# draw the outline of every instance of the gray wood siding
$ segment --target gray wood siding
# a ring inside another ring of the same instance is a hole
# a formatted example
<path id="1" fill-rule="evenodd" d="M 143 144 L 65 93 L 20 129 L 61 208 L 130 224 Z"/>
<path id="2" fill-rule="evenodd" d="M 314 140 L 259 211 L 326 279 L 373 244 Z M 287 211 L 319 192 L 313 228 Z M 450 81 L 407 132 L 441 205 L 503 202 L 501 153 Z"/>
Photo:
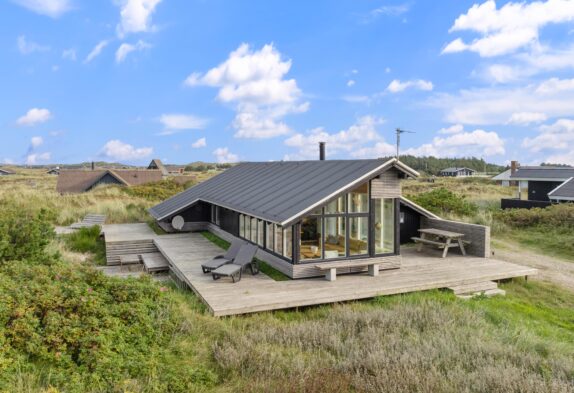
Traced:
<path id="1" fill-rule="evenodd" d="M 390 169 L 371 181 L 371 194 L 372 198 L 396 198 L 400 197 L 401 193 L 401 189 L 399 175 L 399 171 L 394 168 Z"/>

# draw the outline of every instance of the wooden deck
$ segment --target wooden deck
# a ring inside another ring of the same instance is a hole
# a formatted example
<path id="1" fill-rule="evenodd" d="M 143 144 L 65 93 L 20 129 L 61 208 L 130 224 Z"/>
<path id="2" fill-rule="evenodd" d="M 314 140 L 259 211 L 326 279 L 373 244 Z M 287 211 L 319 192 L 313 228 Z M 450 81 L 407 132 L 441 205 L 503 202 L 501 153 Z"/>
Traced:
<path id="1" fill-rule="evenodd" d="M 341 275 L 337 277 L 337 281 L 329 282 L 322 278 L 296 280 L 277 282 L 261 273 L 255 277 L 245 273 L 239 283 L 233 284 L 225 279 L 213 281 L 210 275 L 202 273 L 200 263 L 222 253 L 222 250 L 206 239 L 199 233 L 155 236 L 154 241 L 159 250 L 169 262 L 172 273 L 189 286 L 204 302 L 215 316 L 233 315 L 362 299 L 383 295 L 395 294 L 439 288 L 444 288 L 532 275 L 538 273 L 535 269 L 492 259 L 465 256 L 451 255 L 444 259 L 440 258 L 440 253 L 427 252 L 418 253 L 412 248 L 402 249 L 403 261 L 401 269 L 381 271 L 379 276 L 372 277 L 365 274 Z"/>

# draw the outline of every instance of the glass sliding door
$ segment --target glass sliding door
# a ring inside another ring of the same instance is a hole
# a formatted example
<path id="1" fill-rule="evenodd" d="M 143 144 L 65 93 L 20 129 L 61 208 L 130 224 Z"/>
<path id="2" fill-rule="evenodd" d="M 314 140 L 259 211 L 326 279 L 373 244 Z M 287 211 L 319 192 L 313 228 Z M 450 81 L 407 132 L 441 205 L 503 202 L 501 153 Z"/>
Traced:
<path id="1" fill-rule="evenodd" d="M 375 254 L 384 254 L 395 253 L 395 200 L 392 198 L 385 198 L 383 199 L 374 199 L 374 214 Z"/>
<path id="2" fill-rule="evenodd" d="M 300 227 L 300 237 L 301 241 L 300 250 L 300 260 L 322 259 L 322 218 L 320 217 L 311 216 L 302 219 Z"/>
<path id="3" fill-rule="evenodd" d="M 369 218 L 366 216 L 359 216 L 355 217 L 349 217 L 349 255 L 352 256 L 367 255 L 369 252 Z"/>
<path id="4" fill-rule="evenodd" d="M 324 259 L 328 259 L 337 258 L 346 256 L 346 229 L 345 216 L 339 217 L 325 217 Z"/>

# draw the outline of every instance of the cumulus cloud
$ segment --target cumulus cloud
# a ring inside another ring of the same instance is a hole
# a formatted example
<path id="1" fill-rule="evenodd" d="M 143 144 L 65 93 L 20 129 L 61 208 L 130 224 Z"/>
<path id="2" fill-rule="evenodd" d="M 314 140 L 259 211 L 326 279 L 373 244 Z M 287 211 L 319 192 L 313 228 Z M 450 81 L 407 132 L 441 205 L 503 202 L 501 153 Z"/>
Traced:
<path id="1" fill-rule="evenodd" d="M 161 0 L 123 0 L 120 4 L 120 12 L 121 20 L 116 29 L 119 36 L 123 37 L 127 34 L 131 33 L 148 32 L 154 30 L 151 20 L 152 15 L 155 11 L 156 7 L 161 3 Z"/>
<path id="2" fill-rule="evenodd" d="M 444 110 L 444 120 L 451 123 L 474 124 L 478 125 L 499 124 L 507 123 L 513 114 L 524 112 L 545 114 L 548 118 L 574 116 L 574 84 L 571 79 L 559 79 L 553 78 L 542 82 L 519 87 L 495 87 L 468 89 L 462 90 L 454 94 L 437 94 L 427 101 L 429 105 Z"/>
<path id="3" fill-rule="evenodd" d="M 311 130 L 306 133 L 298 133 L 291 136 L 284 141 L 285 145 L 292 148 L 296 149 L 296 153 L 288 155 L 286 159 L 313 159 L 317 157 L 318 153 L 318 142 L 327 142 L 328 155 L 336 155 L 342 153 L 353 153 L 359 156 L 362 153 L 357 153 L 369 143 L 378 142 L 384 142 L 378 132 L 377 127 L 384 123 L 384 119 L 371 116 L 365 116 L 358 119 L 356 123 L 347 128 L 335 133 L 330 133 L 323 128 L 319 127 Z"/>
<path id="4" fill-rule="evenodd" d="M 538 136 L 531 138 L 525 138 L 521 146 L 533 152 L 540 152 L 545 150 L 554 151 L 558 154 L 562 155 L 573 154 L 572 146 L 574 146 L 574 119 L 558 119 L 554 124 L 540 126 L 539 130 L 540 132 Z"/>
<path id="5" fill-rule="evenodd" d="M 53 18 L 57 18 L 71 9 L 71 0 L 12 0 L 13 2 L 26 8 L 29 10 L 42 15 L 48 16 Z"/>
<path id="6" fill-rule="evenodd" d="M 231 163 L 238 162 L 239 160 L 239 156 L 235 154 L 231 153 L 227 147 L 220 147 L 213 151 L 213 155 L 214 155 L 218 163 Z"/>
<path id="7" fill-rule="evenodd" d="M 509 124 L 522 125 L 529 125 L 535 123 L 540 123 L 546 120 L 547 118 L 546 114 L 538 112 L 517 112 L 513 113 L 508 121 Z"/>
<path id="8" fill-rule="evenodd" d="M 246 44 L 242 44 L 238 49 L 230 53 L 228 59 L 216 67 L 203 74 L 194 72 L 185 80 L 184 85 L 191 87 L 203 85 L 219 88 L 217 97 L 220 102 L 235 104 L 237 113 L 232 125 L 236 130 L 235 136 L 241 138 L 269 138 L 289 133 L 289 128 L 281 119 L 286 115 L 292 113 L 298 113 L 307 111 L 309 106 L 308 102 L 301 102 L 301 92 L 295 80 L 285 78 L 291 67 L 291 60 L 284 60 L 279 52 L 270 43 L 259 50 L 253 50 Z"/>
<path id="9" fill-rule="evenodd" d="M 123 62 L 130 53 L 136 51 L 142 51 L 151 47 L 151 45 L 141 40 L 140 40 L 135 44 L 122 43 L 117 50 L 115 56 L 116 62 L 119 63 Z"/>
<path id="10" fill-rule="evenodd" d="M 492 57 L 511 53 L 523 48 L 538 45 L 539 30 L 546 25 L 565 23 L 574 20 L 574 2 L 567 0 L 550 0 L 545 2 L 535 1 L 530 3 L 522 2 L 509 2 L 498 9 L 494 0 L 489 0 L 481 4 L 474 4 L 467 13 L 458 16 L 449 32 L 471 31 L 476 33 L 480 36 L 469 43 L 465 43 L 460 37 L 450 42 L 443 50 L 443 53 L 452 53 L 464 51 L 470 51 L 478 53 L 482 57 Z"/>
<path id="11" fill-rule="evenodd" d="M 420 79 L 416 80 L 402 81 L 395 79 L 389 84 L 385 91 L 392 93 L 398 93 L 410 88 L 419 90 L 428 91 L 432 91 L 434 86 L 432 82 Z"/>
<path id="12" fill-rule="evenodd" d="M 206 139 L 207 138 L 203 137 L 191 144 L 192 148 L 199 148 L 206 147 L 207 145 Z"/>
<path id="13" fill-rule="evenodd" d="M 123 142 L 119 140 L 109 140 L 104 146 L 101 151 L 101 155 L 105 157 L 117 160 L 135 160 L 144 158 L 150 156 L 153 152 L 153 148 L 149 147 L 145 147 L 137 148 L 132 145 Z"/>
<path id="14" fill-rule="evenodd" d="M 444 128 L 441 129 L 437 132 L 440 134 L 454 134 L 462 132 L 464 128 L 462 124 L 457 124 Z"/>
<path id="15" fill-rule="evenodd" d="M 34 126 L 38 124 L 46 122 L 52 118 L 52 114 L 48 109 L 36 108 L 32 108 L 24 115 L 17 119 L 16 124 L 20 126 Z"/>
<path id="16" fill-rule="evenodd" d="M 479 157 L 501 155 L 505 153 L 505 145 L 503 139 L 495 132 L 478 129 L 470 132 L 461 131 L 449 136 L 443 137 L 434 137 L 431 143 L 424 144 L 418 147 L 405 150 L 402 154 L 408 154 L 418 156 L 427 156 L 431 155 L 436 157 L 473 156 Z"/>
<path id="17" fill-rule="evenodd" d="M 208 120 L 203 118 L 198 117 L 194 115 L 186 114 L 162 114 L 158 120 L 164 125 L 164 130 L 159 134 L 164 135 L 170 135 L 179 132 L 183 130 L 196 129 L 203 129 L 208 124 Z"/>
<path id="18" fill-rule="evenodd" d="M 96 45 L 84 60 L 84 64 L 90 63 L 93 60 L 101 54 L 103 50 L 109 43 L 110 42 L 106 40 L 102 40 Z"/>
<path id="19" fill-rule="evenodd" d="M 31 54 L 35 52 L 45 52 L 50 50 L 50 46 L 41 45 L 37 43 L 27 40 L 25 36 L 23 34 L 17 38 L 17 43 L 18 49 L 21 54 L 26 55 Z"/>
<path id="20" fill-rule="evenodd" d="M 42 145 L 44 142 L 43 138 L 40 136 L 35 136 L 31 138 L 30 146 L 34 149 Z"/>
<path id="21" fill-rule="evenodd" d="M 51 153 L 49 152 L 45 152 L 43 153 L 32 153 L 27 155 L 26 158 L 26 164 L 29 165 L 36 165 L 42 162 L 43 162 L 47 161 L 51 159 Z"/>
<path id="22" fill-rule="evenodd" d="M 62 54 L 62 58 L 65 59 L 72 61 L 76 61 L 77 59 L 77 54 L 75 49 L 71 48 L 69 49 L 67 49 L 63 50 Z"/>
<path id="23" fill-rule="evenodd" d="M 351 87 L 355 85 L 356 83 L 356 81 L 352 79 L 351 79 L 347 81 L 346 85 L 349 87 Z"/>

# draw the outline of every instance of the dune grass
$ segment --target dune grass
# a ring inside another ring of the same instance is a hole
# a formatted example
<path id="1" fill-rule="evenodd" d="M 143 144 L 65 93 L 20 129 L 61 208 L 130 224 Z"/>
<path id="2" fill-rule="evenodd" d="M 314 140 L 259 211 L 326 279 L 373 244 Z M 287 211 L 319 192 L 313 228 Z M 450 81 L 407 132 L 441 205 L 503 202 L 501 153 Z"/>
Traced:
<path id="1" fill-rule="evenodd" d="M 101 229 L 99 226 L 94 226 L 87 228 L 81 228 L 70 234 L 64 235 L 63 238 L 66 244 L 71 251 L 82 253 L 88 253 L 92 254 L 94 263 L 98 265 L 106 265 L 106 258 L 105 241 L 100 237 Z"/>

